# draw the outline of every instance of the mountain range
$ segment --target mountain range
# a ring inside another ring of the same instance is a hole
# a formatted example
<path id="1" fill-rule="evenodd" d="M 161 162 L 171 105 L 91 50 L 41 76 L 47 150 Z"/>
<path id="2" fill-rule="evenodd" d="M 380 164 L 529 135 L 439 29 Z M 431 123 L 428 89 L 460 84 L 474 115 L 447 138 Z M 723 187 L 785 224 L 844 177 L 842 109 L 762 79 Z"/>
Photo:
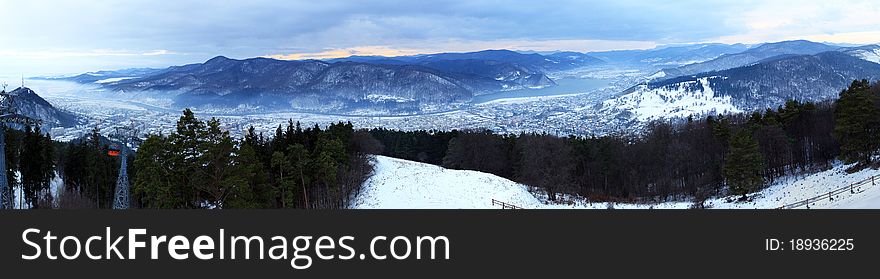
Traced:
<path id="1" fill-rule="evenodd" d="M 671 116 L 754 109 L 776 106 L 788 99 L 811 101 L 832 98 L 853 79 L 880 79 L 880 47 L 873 45 L 848 47 L 799 40 L 754 45 L 734 44 L 701 44 L 663 47 L 647 50 L 628 50 L 584 53 L 567 51 L 548 53 L 523 53 L 507 50 L 491 50 L 463 53 L 444 53 L 394 57 L 358 56 L 325 60 L 279 60 L 267 58 L 234 59 L 218 56 L 205 62 L 161 69 L 137 69 L 95 72 L 64 78 L 83 83 L 93 83 L 115 92 L 160 92 L 169 96 L 177 106 L 231 108 L 246 106 L 272 110 L 296 110 L 340 113 L 361 110 L 401 113 L 420 113 L 438 111 L 466 104 L 476 96 L 510 90 L 551 87 L 558 84 L 550 77 L 554 72 L 583 69 L 636 69 L 642 72 L 656 72 L 609 100 L 602 103 L 602 111 L 611 114 L 628 113 L 650 118 L 666 113 Z"/>
<path id="2" fill-rule="evenodd" d="M 625 50 L 587 53 L 589 55 L 601 59 L 609 63 L 627 66 L 647 66 L 663 68 L 673 67 L 711 60 L 727 54 L 739 53 L 749 49 L 749 46 L 742 44 L 731 44 L 733 45 L 714 43 L 707 44 L 699 44 L 663 47 L 646 50 Z"/>
<path id="3" fill-rule="evenodd" d="M 602 110 L 607 114 L 614 115 L 622 113 L 633 116 L 643 121 L 653 119 L 731 112 L 750 111 L 776 107 L 788 100 L 809 101 L 817 102 L 834 98 L 855 79 L 880 80 L 880 65 L 850 52 L 850 48 L 840 51 L 829 51 L 808 55 L 780 55 L 765 59 L 745 66 L 666 79 L 649 81 L 626 90 L 622 96 L 604 102 Z M 870 50 L 860 49 L 872 53 L 880 49 L 876 47 Z M 705 64 L 716 65 L 714 60 Z"/>
<path id="4" fill-rule="evenodd" d="M 547 56 L 536 54 L 526 54 L 505 50 L 489 50 L 475 53 L 453 53 L 400 57 L 352 57 L 327 61 L 311 60 L 286 61 L 267 58 L 235 59 L 219 56 L 202 63 L 170 67 L 166 69 L 138 69 L 115 72 L 108 71 L 84 74 L 64 79 L 85 83 L 97 83 L 111 91 L 173 92 L 174 103 L 179 106 L 237 106 L 244 104 L 272 109 L 324 110 L 342 111 L 369 108 L 398 112 L 403 111 L 423 111 L 425 106 L 468 102 L 473 96 L 509 90 L 556 86 L 555 82 L 546 76 L 546 72 L 582 67 L 604 63 L 600 60 L 583 54 Z"/>
<path id="5" fill-rule="evenodd" d="M 765 44 L 736 53 L 722 55 L 719 57 L 708 61 L 690 64 L 674 68 L 666 69 L 662 70 L 664 77 L 671 78 L 734 68 L 748 65 L 765 59 L 782 55 L 807 55 L 839 49 L 839 47 L 824 44 L 801 40 Z"/>

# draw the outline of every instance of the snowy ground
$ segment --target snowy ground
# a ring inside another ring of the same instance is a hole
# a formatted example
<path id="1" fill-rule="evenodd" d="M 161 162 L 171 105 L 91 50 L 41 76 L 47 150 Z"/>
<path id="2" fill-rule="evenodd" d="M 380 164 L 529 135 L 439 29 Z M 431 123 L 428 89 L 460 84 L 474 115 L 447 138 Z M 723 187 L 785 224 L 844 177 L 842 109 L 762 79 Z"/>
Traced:
<path id="1" fill-rule="evenodd" d="M 802 176 L 792 176 L 780 181 L 758 193 L 754 202 L 740 205 L 743 207 L 774 208 L 822 195 L 837 189 L 869 178 L 880 174 L 880 170 L 870 169 L 851 174 L 845 172 L 847 165 L 838 164 L 830 170 Z M 855 188 L 855 193 L 846 192 L 832 197 L 833 201 L 827 198 L 809 205 L 813 208 L 880 208 L 880 186 L 868 184 Z M 875 182 L 880 184 L 880 178 Z"/>
<path id="2" fill-rule="evenodd" d="M 13 187 L 13 209 L 29 209 L 33 207 L 24 200 L 23 190 L 21 186 Z M 57 198 L 63 186 L 63 181 L 57 171 L 54 176 L 50 183 L 49 189 L 52 196 Z M 21 175 L 19 171 L 15 171 L 15 175 L 19 182 L 21 179 Z"/>
<path id="3" fill-rule="evenodd" d="M 381 156 L 376 156 L 376 174 L 366 182 L 362 193 L 353 200 L 351 207 L 364 209 L 369 208 L 392 209 L 415 208 L 440 209 L 482 209 L 501 208 L 492 205 L 491 199 L 498 200 L 521 207 L 530 209 L 547 208 L 582 208 L 605 209 L 610 206 L 606 203 L 593 203 L 581 202 L 571 205 L 547 204 L 543 197 L 537 197 L 529 191 L 529 187 L 494 175 L 475 171 L 451 170 L 432 165 Z M 738 203 L 717 199 L 706 201 L 714 208 L 776 208 L 780 206 L 820 195 L 843 186 L 880 174 L 880 170 L 869 169 L 853 174 L 847 174 L 843 171 L 847 166 L 837 165 L 832 169 L 810 175 L 788 177 L 755 194 L 752 202 Z M 835 197 L 834 201 L 824 200 L 811 204 L 811 208 L 880 208 L 880 186 L 868 184 L 852 194 L 847 192 Z M 632 204 L 613 204 L 614 209 L 628 208 L 681 209 L 690 207 L 690 202 L 670 202 L 650 205 Z"/>

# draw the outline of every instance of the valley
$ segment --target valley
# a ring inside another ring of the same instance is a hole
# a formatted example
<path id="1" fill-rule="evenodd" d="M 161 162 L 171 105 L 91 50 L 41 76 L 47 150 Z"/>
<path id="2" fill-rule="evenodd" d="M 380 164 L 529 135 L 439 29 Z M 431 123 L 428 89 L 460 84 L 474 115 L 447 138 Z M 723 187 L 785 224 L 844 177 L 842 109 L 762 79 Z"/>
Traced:
<path id="1" fill-rule="evenodd" d="M 308 125 L 327 125 L 340 121 L 353 123 L 358 129 L 379 127 L 402 130 L 488 129 L 503 134 L 541 132 L 557 135 L 599 136 L 611 133 L 638 133 L 643 126 L 653 120 L 674 119 L 776 108 L 787 100 L 819 102 L 832 99 L 848 81 L 859 78 L 880 79 L 880 65 L 875 62 L 879 46 L 841 47 L 805 41 L 788 41 L 754 46 L 713 44 L 679 46 L 642 50 L 589 53 L 563 52 L 545 56 L 500 50 L 401 57 L 355 57 L 324 61 L 283 61 L 262 58 L 239 60 L 219 56 L 204 63 L 158 69 L 136 69 L 87 73 L 73 76 L 29 78 L 26 85 L 55 106 L 77 114 L 88 120 L 75 127 L 53 127 L 52 136 L 62 139 L 78 138 L 96 126 L 106 132 L 118 123 L 131 121 L 142 124 L 147 133 L 169 133 L 180 110 L 188 106 L 202 117 L 222 119 L 226 129 L 239 136 L 250 125 L 263 132 L 271 132 L 278 123 L 293 119 Z M 4 76 L 0 81 L 9 84 L 19 83 L 18 77 Z"/>
<path id="2" fill-rule="evenodd" d="M 598 79 L 579 79 L 567 78 L 561 80 L 561 86 L 536 89 L 524 89 L 500 92 L 477 96 L 471 102 L 456 108 L 449 108 L 433 112 L 408 115 L 387 114 L 380 111 L 363 110 L 344 113 L 299 112 L 294 110 L 270 112 L 203 108 L 194 110 L 200 117 L 221 119 L 231 133 L 239 136 L 250 126 L 267 133 L 274 131 L 276 125 L 292 118 L 309 126 L 316 124 L 324 126 L 337 122 L 351 122 L 358 128 L 384 127 L 389 129 L 414 130 L 491 129 L 500 133 L 511 133 L 549 131 L 559 134 L 592 134 L 599 125 L 577 124 L 583 120 L 583 115 L 576 113 L 590 107 L 607 98 L 612 91 L 607 88 L 607 81 Z M 141 124 L 147 133 L 168 133 L 174 129 L 173 124 L 181 112 L 163 99 L 136 95 L 132 96 L 109 92 L 95 85 L 59 80 L 47 80 L 35 79 L 26 81 L 28 87 L 36 91 L 48 101 L 58 108 L 72 112 L 88 120 L 83 125 L 52 129 L 52 137 L 61 140 L 68 140 L 88 134 L 94 126 L 103 132 L 108 132 L 119 123 L 132 121 Z M 16 79 L 12 77 L 0 77 L 1 82 L 11 83 Z"/>

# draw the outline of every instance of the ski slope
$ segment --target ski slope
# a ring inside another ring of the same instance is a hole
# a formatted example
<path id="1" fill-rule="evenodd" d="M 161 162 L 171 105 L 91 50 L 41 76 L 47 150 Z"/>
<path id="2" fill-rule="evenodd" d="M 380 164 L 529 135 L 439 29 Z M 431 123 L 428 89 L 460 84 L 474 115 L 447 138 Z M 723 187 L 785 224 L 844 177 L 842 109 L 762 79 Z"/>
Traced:
<path id="1" fill-rule="evenodd" d="M 494 199 L 528 209 L 607 209 L 610 205 L 604 202 L 594 203 L 583 201 L 568 205 L 547 203 L 544 195 L 537 197 L 529 191 L 529 187 L 495 175 L 474 171 L 446 169 L 438 166 L 382 156 L 375 156 L 375 175 L 365 182 L 363 190 L 350 204 L 350 208 L 367 209 L 496 209 L 501 207 L 492 205 L 491 200 Z M 751 202 L 728 202 L 722 198 L 710 199 L 705 203 L 713 208 L 751 209 L 758 208 L 776 208 L 782 205 L 821 195 L 837 188 L 880 174 L 880 170 L 869 169 L 853 174 L 845 174 L 846 165 L 839 164 L 828 170 L 809 175 L 791 176 L 780 180 L 754 195 Z M 835 197 L 833 201 L 823 200 L 811 204 L 811 208 L 880 208 L 880 185 L 871 186 L 867 185 L 854 194 L 845 193 Z M 612 204 L 615 209 L 684 209 L 690 207 L 691 202 L 667 202 L 656 204 Z"/>

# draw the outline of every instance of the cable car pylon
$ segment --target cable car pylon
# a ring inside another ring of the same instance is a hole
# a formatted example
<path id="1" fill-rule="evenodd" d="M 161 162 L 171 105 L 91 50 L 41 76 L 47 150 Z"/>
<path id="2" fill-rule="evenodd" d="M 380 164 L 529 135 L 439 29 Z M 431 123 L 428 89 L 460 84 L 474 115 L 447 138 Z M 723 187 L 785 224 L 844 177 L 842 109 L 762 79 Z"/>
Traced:
<path id="1" fill-rule="evenodd" d="M 130 186 L 127 173 L 127 165 L 128 149 L 135 147 L 140 140 L 138 137 L 139 130 L 135 128 L 133 122 L 130 127 L 117 127 L 115 133 L 111 134 L 111 137 L 119 141 L 119 143 L 111 143 L 108 152 L 108 156 L 116 156 L 120 157 L 120 167 L 115 189 L 114 194 L 114 198 L 112 206 L 113 209 L 126 209 L 130 208 Z"/>

